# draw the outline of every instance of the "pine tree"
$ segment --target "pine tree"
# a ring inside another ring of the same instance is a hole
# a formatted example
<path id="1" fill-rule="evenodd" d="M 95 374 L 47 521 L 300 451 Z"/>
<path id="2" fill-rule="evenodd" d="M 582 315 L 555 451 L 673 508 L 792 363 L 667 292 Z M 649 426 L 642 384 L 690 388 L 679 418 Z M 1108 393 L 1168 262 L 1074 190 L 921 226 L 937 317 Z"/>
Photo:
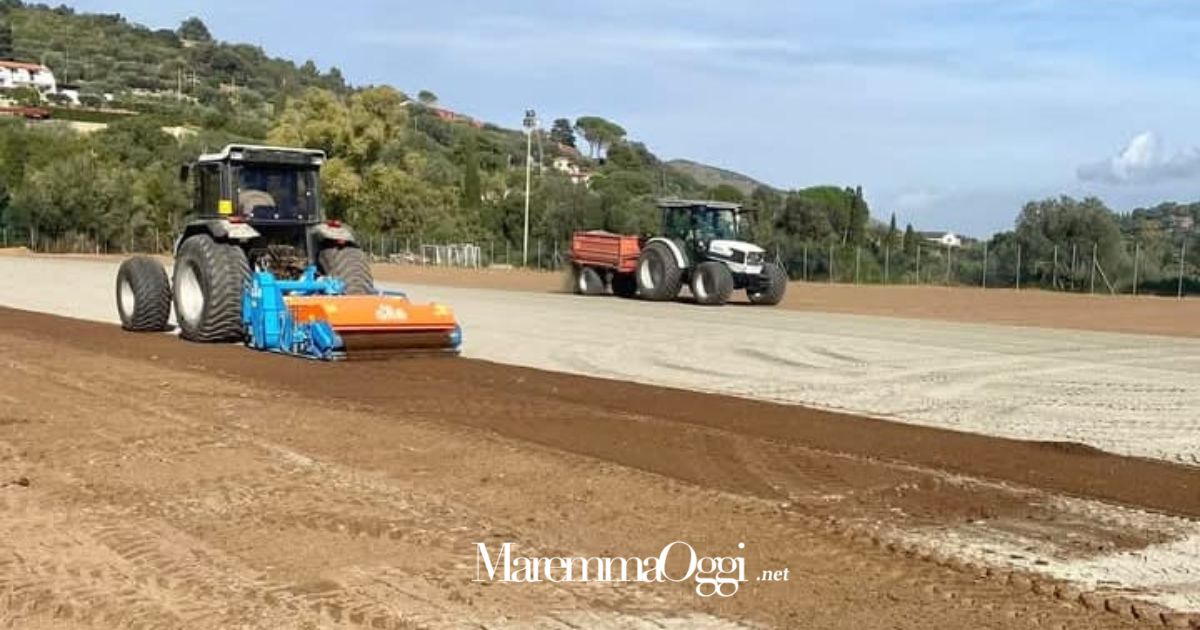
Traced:
<path id="1" fill-rule="evenodd" d="M 917 244 L 917 237 L 915 232 L 911 223 L 908 223 L 904 235 L 903 248 L 905 253 L 913 256 L 916 252 Z"/>
<path id="2" fill-rule="evenodd" d="M 553 121 L 550 133 L 551 139 L 559 144 L 571 147 L 576 147 L 576 138 L 570 121 L 564 118 L 560 118 Z"/>
<path id="3" fill-rule="evenodd" d="M 891 213 L 890 224 L 886 239 L 886 244 L 890 247 L 896 245 L 898 234 L 895 212 Z"/>

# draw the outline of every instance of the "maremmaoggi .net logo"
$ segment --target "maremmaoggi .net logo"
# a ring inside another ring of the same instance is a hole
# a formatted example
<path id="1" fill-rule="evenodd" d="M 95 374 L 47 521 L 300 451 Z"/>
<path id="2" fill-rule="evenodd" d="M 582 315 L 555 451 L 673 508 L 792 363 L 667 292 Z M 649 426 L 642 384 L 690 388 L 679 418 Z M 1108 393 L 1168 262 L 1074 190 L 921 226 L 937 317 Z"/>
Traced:
<path id="1" fill-rule="evenodd" d="M 687 542 L 675 541 L 665 545 L 657 555 L 644 557 L 632 556 L 570 556 L 552 557 L 517 555 L 514 543 L 506 542 L 492 552 L 485 543 L 476 543 L 476 573 L 474 581 L 481 582 L 493 581 L 517 583 L 626 582 L 661 583 L 694 581 L 696 594 L 701 597 L 729 597 L 735 595 L 746 578 L 745 558 L 741 556 L 702 556 Z M 776 571 L 764 571 L 759 580 L 787 580 L 787 568 Z M 738 550 L 745 550 L 745 543 L 737 543 Z"/>

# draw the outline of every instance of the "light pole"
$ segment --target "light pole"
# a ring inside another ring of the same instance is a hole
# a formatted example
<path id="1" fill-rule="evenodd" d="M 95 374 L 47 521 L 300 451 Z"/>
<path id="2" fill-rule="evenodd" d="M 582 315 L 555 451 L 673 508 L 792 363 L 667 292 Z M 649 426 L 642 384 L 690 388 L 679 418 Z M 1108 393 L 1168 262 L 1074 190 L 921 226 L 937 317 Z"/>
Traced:
<path id="1" fill-rule="evenodd" d="M 526 173 L 524 207 L 524 224 L 522 258 L 523 266 L 528 267 L 529 218 L 531 185 L 531 161 L 532 139 L 538 123 L 534 109 L 528 109 L 525 113 L 523 124 L 527 137 L 527 148 L 525 166 Z"/>

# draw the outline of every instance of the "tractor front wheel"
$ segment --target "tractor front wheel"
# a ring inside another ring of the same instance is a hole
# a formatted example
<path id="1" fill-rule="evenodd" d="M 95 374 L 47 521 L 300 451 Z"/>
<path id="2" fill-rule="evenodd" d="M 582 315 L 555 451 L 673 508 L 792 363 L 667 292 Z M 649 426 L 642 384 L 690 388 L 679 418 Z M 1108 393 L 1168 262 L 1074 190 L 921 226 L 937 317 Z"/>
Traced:
<path id="1" fill-rule="evenodd" d="M 786 273 L 780 265 L 773 263 L 768 263 L 764 265 L 762 273 L 758 278 L 754 278 L 747 290 L 748 299 L 752 304 L 773 306 L 778 304 L 783 298 L 787 288 L 788 278 Z"/>
<path id="2" fill-rule="evenodd" d="M 164 267 L 159 261 L 147 256 L 137 256 L 124 261 L 119 267 L 116 284 L 116 295 L 118 310 L 122 326 L 126 331 L 143 332 L 158 332 L 166 330 L 171 309 L 171 293 L 170 282 Z"/>
<path id="3" fill-rule="evenodd" d="M 691 290 L 695 299 L 698 304 L 719 306 L 726 303 L 734 290 L 734 280 L 729 268 L 723 263 L 711 261 L 699 263 L 692 274 Z"/>
<path id="4" fill-rule="evenodd" d="M 332 246 L 321 250 L 318 257 L 318 263 L 323 274 L 337 278 L 343 282 L 347 294 L 354 295 L 365 295 L 375 293 L 373 278 L 369 260 L 365 252 L 356 246 Z"/>
<path id="5" fill-rule="evenodd" d="M 678 296 L 682 283 L 683 271 L 678 264 L 672 251 L 663 242 L 652 242 L 642 252 L 639 258 L 636 273 L 638 294 L 644 299 L 655 301 L 673 300 Z"/>
<path id="6" fill-rule="evenodd" d="M 249 276 L 249 266 L 245 252 L 236 244 L 218 242 L 206 234 L 198 234 L 185 239 L 179 248 L 174 267 L 173 283 L 176 318 L 183 338 L 198 342 L 229 342 L 242 340 L 243 335 L 241 311 L 244 286 Z"/>

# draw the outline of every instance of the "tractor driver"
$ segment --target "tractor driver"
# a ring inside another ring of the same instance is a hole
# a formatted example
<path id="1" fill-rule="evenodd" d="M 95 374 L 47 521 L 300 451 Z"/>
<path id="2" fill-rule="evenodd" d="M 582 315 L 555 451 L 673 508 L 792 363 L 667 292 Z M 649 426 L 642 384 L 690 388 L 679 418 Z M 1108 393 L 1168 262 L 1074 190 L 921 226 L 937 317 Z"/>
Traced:
<path id="1" fill-rule="evenodd" d="M 726 210 L 707 209 L 696 214 L 697 230 L 700 240 L 705 243 L 715 240 L 731 239 L 736 232 L 735 221 L 733 212 Z"/>
<path id="2" fill-rule="evenodd" d="M 267 191 L 269 187 L 267 174 L 257 169 L 249 168 L 242 168 L 238 196 L 239 209 L 241 214 L 253 218 L 260 212 L 269 215 L 275 212 L 276 206 L 275 198 Z"/>

